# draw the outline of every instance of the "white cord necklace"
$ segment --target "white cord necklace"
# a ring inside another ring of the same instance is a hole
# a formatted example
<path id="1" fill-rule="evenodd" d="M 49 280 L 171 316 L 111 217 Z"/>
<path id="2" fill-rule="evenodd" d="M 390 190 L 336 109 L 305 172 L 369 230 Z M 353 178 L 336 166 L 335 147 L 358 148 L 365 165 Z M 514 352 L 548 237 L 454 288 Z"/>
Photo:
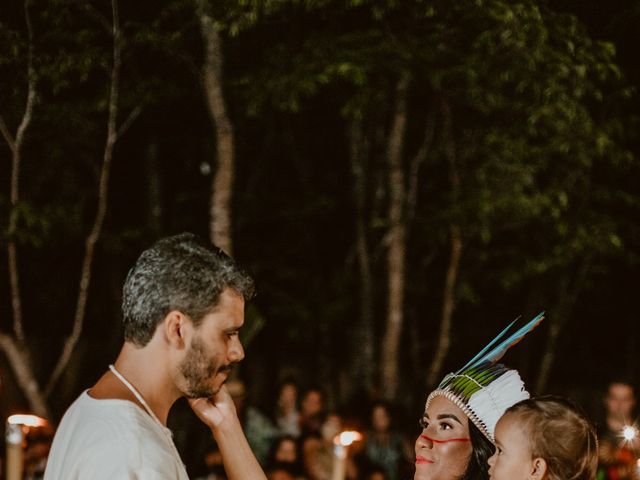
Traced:
<path id="1" fill-rule="evenodd" d="M 180 464 L 184 466 L 182 462 L 181 458 L 173 441 L 171 433 L 161 422 L 135 387 L 116 369 L 114 365 L 109 365 L 110 371 L 127 387 L 140 403 L 146 411 L 160 427 L 163 433 L 163 435 L 169 444 L 177 460 L 178 459 Z"/>

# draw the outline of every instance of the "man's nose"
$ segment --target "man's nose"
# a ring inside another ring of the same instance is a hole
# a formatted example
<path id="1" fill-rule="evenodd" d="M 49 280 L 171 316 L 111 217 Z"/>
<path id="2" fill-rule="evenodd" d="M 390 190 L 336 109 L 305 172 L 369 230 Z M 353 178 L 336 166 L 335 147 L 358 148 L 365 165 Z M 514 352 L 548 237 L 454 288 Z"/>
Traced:
<path id="1" fill-rule="evenodd" d="M 235 362 L 240 362 L 245 356 L 243 347 L 240 339 L 236 336 L 229 349 L 228 359 L 230 363 Z"/>

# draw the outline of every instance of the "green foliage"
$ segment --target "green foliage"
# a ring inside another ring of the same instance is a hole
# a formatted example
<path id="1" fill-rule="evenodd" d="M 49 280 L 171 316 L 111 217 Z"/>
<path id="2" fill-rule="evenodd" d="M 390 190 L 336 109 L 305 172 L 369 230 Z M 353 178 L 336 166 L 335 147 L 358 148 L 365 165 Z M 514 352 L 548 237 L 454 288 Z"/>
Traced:
<path id="1" fill-rule="evenodd" d="M 212 0 L 208 6 L 224 39 L 225 95 L 236 134 L 237 168 L 234 219 L 236 254 L 257 274 L 259 311 L 247 312 L 252 348 L 277 345 L 285 363 L 292 344 L 309 357 L 303 365 L 338 370 L 351 340 L 358 287 L 353 245 L 354 217 L 350 155 L 353 125 L 361 128 L 368 236 L 374 281 L 375 333 L 380 340 L 384 305 L 386 211 L 385 151 L 399 78 L 410 78 L 407 100 L 408 124 L 403 152 L 409 184 L 409 163 L 423 142 L 429 119 L 434 119 L 433 137 L 419 175 L 415 218 L 410 218 L 406 307 L 423 339 L 409 338 L 425 359 L 440 310 L 442 280 L 449 256 L 450 224 L 459 224 L 463 233 L 463 255 L 458 289 L 459 321 L 490 322 L 493 309 L 519 312 L 528 297 L 533 302 L 553 300 L 559 279 L 573 274 L 586 259 L 591 263 L 590 282 L 611 278 L 613 269 L 638 264 L 638 159 L 628 151 L 640 126 L 637 116 L 627 114 L 639 97 L 620 69 L 613 44 L 595 40 L 576 19 L 535 1 L 475 0 L 349 0 Z M 178 0 L 165 3 L 121 2 L 123 57 L 119 125 L 136 106 L 143 113 L 116 147 L 105 236 L 100 244 L 93 308 L 105 331 L 116 331 L 102 307 L 116 304 L 119 286 L 130 260 L 159 235 L 187 229 L 205 234 L 210 178 L 199 172 L 202 161 L 215 166 L 213 139 L 200 83 L 202 44 L 193 0 Z M 17 235 L 27 285 L 37 285 L 42 295 L 28 297 L 37 317 L 70 318 L 69 285 L 76 285 L 76 270 L 64 274 L 66 282 L 45 282 L 75 264 L 94 212 L 97 175 L 105 139 L 106 107 L 112 52 L 108 7 L 104 2 L 34 1 L 34 52 L 40 98 L 25 143 Z M 0 19 L 0 113 L 13 132 L 20 122 L 26 96 L 26 33 L 20 12 Z M 7 239 L 9 148 L 0 147 L 2 241 Z M 460 180 L 459 196 L 452 195 L 447 153 L 452 144 Z M 444 131 L 443 104 L 451 107 L 451 145 Z M 157 227 L 149 226 L 151 209 L 159 210 Z"/>

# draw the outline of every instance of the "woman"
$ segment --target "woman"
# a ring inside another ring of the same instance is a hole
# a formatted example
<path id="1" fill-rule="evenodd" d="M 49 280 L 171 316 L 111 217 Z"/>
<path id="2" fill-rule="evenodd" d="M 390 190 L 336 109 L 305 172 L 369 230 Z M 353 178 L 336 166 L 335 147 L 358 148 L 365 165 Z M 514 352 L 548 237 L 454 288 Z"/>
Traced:
<path id="1" fill-rule="evenodd" d="M 540 314 L 526 325 L 516 331 L 513 335 L 506 335 L 515 322 L 510 325 L 466 365 L 455 373 L 448 374 L 428 397 L 421 423 L 422 431 L 415 443 L 416 465 L 414 480 L 488 480 L 488 460 L 494 453 L 494 433 L 495 425 L 506 409 L 529 396 L 517 371 L 496 363 L 508 349 L 539 324 L 544 317 Z"/>
<path id="2" fill-rule="evenodd" d="M 381 468 L 384 472 L 384 480 L 399 480 L 402 467 L 411 458 L 411 450 L 403 435 L 394 428 L 390 407 L 387 403 L 379 401 L 372 406 L 369 418 L 370 427 L 365 436 L 363 448 L 367 464 Z"/>

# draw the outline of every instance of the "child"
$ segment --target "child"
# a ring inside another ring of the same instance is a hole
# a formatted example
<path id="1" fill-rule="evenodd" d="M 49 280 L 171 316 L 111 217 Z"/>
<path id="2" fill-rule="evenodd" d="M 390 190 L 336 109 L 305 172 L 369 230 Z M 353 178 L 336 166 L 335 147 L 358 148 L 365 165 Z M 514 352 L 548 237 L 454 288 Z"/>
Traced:
<path id="1" fill-rule="evenodd" d="M 498 422 L 495 431 L 496 451 L 489 461 L 491 480 L 595 480 L 597 464 L 597 442 L 594 429 L 583 413 L 570 401 L 555 396 L 545 396 L 521 401 L 508 409 Z"/>

